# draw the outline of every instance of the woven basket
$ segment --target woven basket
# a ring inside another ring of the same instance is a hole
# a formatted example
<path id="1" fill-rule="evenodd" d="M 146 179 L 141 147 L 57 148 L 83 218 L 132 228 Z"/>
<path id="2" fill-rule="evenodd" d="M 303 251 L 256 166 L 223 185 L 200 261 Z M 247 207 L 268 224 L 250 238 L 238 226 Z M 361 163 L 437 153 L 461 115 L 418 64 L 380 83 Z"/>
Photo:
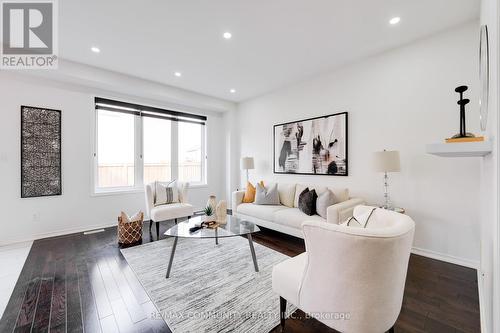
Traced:
<path id="1" fill-rule="evenodd" d="M 144 214 L 141 212 L 141 218 L 139 221 L 127 223 L 122 221 L 121 217 L 118 217 L 118 240 L 119 244 L 130 244 L 138 242 L 142 239 L 142 231 Z"/>

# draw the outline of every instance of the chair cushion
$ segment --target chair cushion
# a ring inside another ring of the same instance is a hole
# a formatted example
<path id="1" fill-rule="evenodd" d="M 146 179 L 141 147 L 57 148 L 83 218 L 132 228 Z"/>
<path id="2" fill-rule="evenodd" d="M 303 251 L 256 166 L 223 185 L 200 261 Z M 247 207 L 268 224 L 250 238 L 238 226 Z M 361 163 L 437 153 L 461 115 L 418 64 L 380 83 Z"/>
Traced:
<path id="1" fill-rule="evenodd" d="M 273 291 L 291 303 L 300 308 L 299 295 L 300 287 L 307 261 L 307 254 L 305 251 L 304 253 L 284 261 L 274 266 L 272 273 L 272 285 Z"/>
<path id="2" fill-rule="evenodd" d="M 274 216 L 272 220 L 276 223 L 280 224 L 299 229 L 302 229 L 302 223 L 305 221 L 312 221 L 325 222 L 325 224 L 327 220 L 317 215 L 309 216 L 300 211 L 299 208 L 287 208 L 274 212 Z"/>
<path id="3" fill-rule="evenodd" d="M 174 219 L 183 217 L 192 216 L 194 210 L 192 205 L 185 203 L 172 203 L 174 204 L 169 204 L 157 206 L 151 209 L 150 214 L 150 218 L 155 222 Z"/>
<path id="4" fill-rule="evenodd" d="M 259 205 L 248 203 L 244 203 L 237 206 L 237 212 L 243 214 L 254 217 L 264 220 L 273 221 L 273 214 L 278 211 L 285 209 L 289 209 L 284 206 L 280 205 Z"/>

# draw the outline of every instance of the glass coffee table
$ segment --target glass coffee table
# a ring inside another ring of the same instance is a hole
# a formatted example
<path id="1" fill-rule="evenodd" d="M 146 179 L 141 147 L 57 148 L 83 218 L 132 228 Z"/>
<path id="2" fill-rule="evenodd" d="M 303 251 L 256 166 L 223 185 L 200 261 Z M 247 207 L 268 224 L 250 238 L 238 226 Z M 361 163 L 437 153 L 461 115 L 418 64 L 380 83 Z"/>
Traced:
<path id="1" fill-rule="evenodd" d="M 176 249 L 178 238 L 188 238 L 197 239 L 214 238 L 217 246 L 220 238 L 243 236 L 247 236 L 255 270 L 257 272 L 259 271 L 252 238 L 252 233 L 260 231 L 259 227 L 252 222 L 246 221 L 231 215 L 227 215 L 226 224 L 221 224 L 216 228 L 212 229 L 208 228 L 203 228 L 191 233 L 189 229 L 200 224 L 202 217 L 200 216 L 193 217 L 189 220 L 178 223 L 166 231 L 164 235 L 174 237 L 174 241 L 170 256 L 166 277 L 169 278 Z"/>

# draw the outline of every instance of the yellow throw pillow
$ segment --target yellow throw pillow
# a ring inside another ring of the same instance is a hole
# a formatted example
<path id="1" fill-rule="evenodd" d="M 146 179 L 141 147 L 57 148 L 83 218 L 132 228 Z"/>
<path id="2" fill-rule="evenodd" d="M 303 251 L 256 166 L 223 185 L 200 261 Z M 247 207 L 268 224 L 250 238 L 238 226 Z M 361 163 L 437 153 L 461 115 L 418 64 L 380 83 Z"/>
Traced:
<path id="1" fill-rule="evenodd" d="M 255 201 L 256 189 L 250 182 L 247 182 L 247 186 L 246 191 L 243 198 L 242 202 L 245 203 L 252 203 Z M 264 184 L 262 180 L 260 183 L 264 188 Z"/>

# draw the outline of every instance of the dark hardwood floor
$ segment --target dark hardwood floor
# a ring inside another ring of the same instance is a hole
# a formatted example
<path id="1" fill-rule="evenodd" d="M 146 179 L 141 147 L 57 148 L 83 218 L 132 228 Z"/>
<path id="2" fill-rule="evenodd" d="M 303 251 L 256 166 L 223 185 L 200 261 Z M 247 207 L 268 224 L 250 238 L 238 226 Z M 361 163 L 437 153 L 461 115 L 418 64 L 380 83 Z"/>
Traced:
<path id="1" fill-rule="evenodd" d="M 159 319 L 155 307 L 121 254 L 116 243 L 116 228 L 108 228 L 105 232 L 88 235 L 76 234 L 35 241 L 0 323 L 0 332 L 171 332 L 163 320 Z M 477 276 L 474 270 L 418 256 L 411 255 L 402 310 L 395 327 L 395 332 L 480 332 Z M 254 241 L 291 256 L 297 255 L 305 250 L 303 240 L 265 229 L 254 236 Z M 316 320 L 307 318 L 298 310 L 294 319 L 287 319 L 287 332 L 335 332 Z M 157 241 L 156 233 L 150 234 L 145 222 L 143 242 Z M 172 223 L 161 223 L 160 234 L 164 232 Z M 273 332 L 280 332 L 277 327 Z"/>

